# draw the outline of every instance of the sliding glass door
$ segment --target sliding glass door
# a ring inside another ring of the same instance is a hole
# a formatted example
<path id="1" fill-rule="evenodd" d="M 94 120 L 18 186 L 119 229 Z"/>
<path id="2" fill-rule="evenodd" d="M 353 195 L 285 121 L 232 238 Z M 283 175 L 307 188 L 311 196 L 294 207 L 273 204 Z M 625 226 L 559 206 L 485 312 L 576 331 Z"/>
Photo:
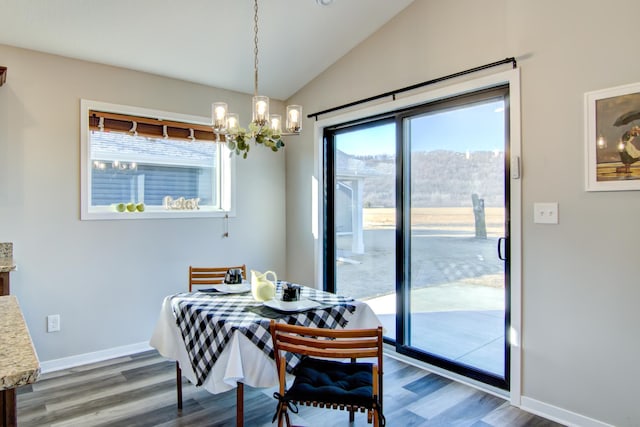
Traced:
<path id="1" fill-rule="evenodd" d="M 333 270 L 332 287 L 345 295 L 367 300 L 384 322 L 387 336 L 395 338 L 396 272 L 396 184 L 397 176 L 396 133 L 395 120 L 376 120 L 361 126 L 350 126 L 332 133 L 331 163 L 333 172 L 331 176 L 333 183 L 331 217 L 333 231 L 329 270 Z"/>
<path id="2" fill-rule="evenodd" d="M 327 289 L 364 300 L 373 308 L 385 326 L 385 338 L 396 345 L 397 351 L 496 386 L 508 388 L 509 355 L 506 334 L 509 324 L 508 161 L 508 89 L 501 87 L 439 101 L 352 124 L 346 124 L 325 130 L 326 149 L 325 274 Z"/>
<path id="3" fill-rule="evenodd" d="M 506 266 L 497 249 L 506 235 L 506 201 L 505 156 L 506 144 L 505 95 L 499 92 L 459 99 L 428 106 L 403 117 L 408 197 L 404 200 L 406 220 L 404 229 L 407 269 L 405 295 L 409 308 L 404 314 L 406 334 L 402 349 L 410 353 L 423 354 L 423 358 L 467 374 L 483 373 L 505 381 L 507 352 L 506 335 Z"/>

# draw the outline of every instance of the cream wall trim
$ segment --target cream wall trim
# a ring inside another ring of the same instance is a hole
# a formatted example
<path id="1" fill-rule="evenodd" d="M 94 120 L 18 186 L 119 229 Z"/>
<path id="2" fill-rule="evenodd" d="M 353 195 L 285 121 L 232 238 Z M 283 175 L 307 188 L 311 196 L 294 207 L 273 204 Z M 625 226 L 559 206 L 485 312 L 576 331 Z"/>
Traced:
<path id="1" fill-rule="evenodd" d="M 153 349 L 149 345 L 148 341 L 132 344 L 103 350 L 89 353 L 82 354 L 46 361 L 40 363 L 42 373 L 46 373 L 74 367 L 91 363 L 95 363 L 114 358 L 131 355 Z"/>
<path id="2" fill-rule="evenodd" d="M 312 190 L 312 232 L 314 236 L 315 282 L 319 288 L 323 284 L 323 246 L 322 237 L 324 233 L 322 220 L 323 216 L 323 128 L 330 126 L 380 114 L 449 97 L 509 83 L 510 109 L 510 153 L 512 165 L 516 156 L 520 165 L 521 163 L 520 69 L 516 68 L 468 80 L 376 105 L 338 115 L 317 121 L 314 126 L 314 179 Z M 521 174 L 517 178 L 511 177 L 511 303 L 511 329 L 508 337 L 511 343 L 511 360 L 509 397 L 511 404 L 519 407 L 522 387 L 521 374 L 521 323 L 522 303 L 521 299 L 522 263 L 522 217 Z"/>
<path id="3" fill-rule="evenodd" d="M 612 425 L 572 412 L 522 395 L 520 409 L 524 410 L 531 413 L 542 416 L 548 419 L 573 427 L 615 427 Z"/>
<path id="4" fill-rule="evenodd" d="M 510 237 L 510 307 L 511 313 L 510 320 L 511 324 L 508 338 L 510 343 L 510 404 L 517 406 L 521 404 L 522 381 L 522 261 L 522 176 L 521 127 L 520 68 L 508 72 L 509 94 L 510 124 L 510 162 L 511 166 L 510 189 L 510 207 L 511 233 Z"/>

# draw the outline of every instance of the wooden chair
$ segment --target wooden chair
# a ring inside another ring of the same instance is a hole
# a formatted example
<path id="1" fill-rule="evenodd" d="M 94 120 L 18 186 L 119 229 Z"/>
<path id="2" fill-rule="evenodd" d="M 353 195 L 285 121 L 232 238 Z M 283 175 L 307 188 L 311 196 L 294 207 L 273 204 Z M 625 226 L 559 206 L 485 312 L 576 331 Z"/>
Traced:
<path id="1" fill-rule="evenodd" d="M 196 285 L 206 285 L 223 284 L 226 272 L 230 269 L 241 269 L 243 279 L 247 278 L 246 267 L 244 264 L 240 266 L 222 267 L 197 267 L 189 266 L 189 292 L 192 292 L 192 287 Z"/>
<path id="2" fill-rule="evenodd" d="M 382 405 L 383 360 L 382 351 L 382 326 L 374 329 L 339 330 L 307 327 L 284 324 L 271 320 L 270 328 L 274 347 L 274 354 L 279 377 L 279 393 L 273 394 L 279 401 L 274 420 L 278 419 L 278 426 L 282 427 L 284 421 L 291 426 L 288 411 L 297 412 L 297 404 L 325 408 L 348 410 L 350 421 L 354 422 L 354 413 L 358 411 L 367 413 L 367 421 L 377 427 L 385 424 Z M 292 353 L 303 356 L 293 371 L 294 381 L 290 388 L 286 390 L 286 367 L 287 363 L 285 353 Z M 375 362 L 371 363 L 356 362 L 361 358 L 376 358 Z M 344 361 L 334 359 L 349 359 Z"/>
<path id="3" fill-rule="evenodd" d="M 238 269 L 242 270 L 242 276 L 244 280 L 247 277 L 245 264 L 240 266 L 220 267 L 197 267 L 189 266 L 189 292 L 192 292 L 193 286 L 204 285 L 212 285 L 224 283 L 224 279 L 227 271 L 231 269 Z M 182 375 L 180 366 L 178 361 L 176 361 L 176 373 L 177 395 L 177 401 L 178 409 L 182 409 L 183 405 L 182 396 Z"/>

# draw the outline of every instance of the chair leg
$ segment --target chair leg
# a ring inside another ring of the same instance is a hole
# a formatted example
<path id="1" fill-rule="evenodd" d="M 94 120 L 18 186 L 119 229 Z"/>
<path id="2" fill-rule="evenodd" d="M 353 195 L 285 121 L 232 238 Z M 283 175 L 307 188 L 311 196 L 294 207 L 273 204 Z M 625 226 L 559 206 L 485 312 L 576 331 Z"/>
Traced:
<path id="1" fill-rule="evenodd" d="M 283 427 L 283 420 L 285 416 L 284 412 L 283 414 L 282 404 L 280 403 L 279 403 L 278 418 L 277 423 L 278 421 L 278 427 Z"/>
<path id="2" fill-rule="evenodd" d="M 182 395 L 182 378 L 181 369 L 178 361 L 176 361 L 176 374 L 177 396 L 177 405 L 179 410 L 182 410 L 183 406 Z"/>
<path id="3" fill-rule="evenodd" d="M 287 427 L 290 427 L 291 425 L 289 414 L 287 408 L 288 410 L 288 405 L 282 401 L 278 401 L 277 412 L 277 419 L 278 427 L 283 427 L 283 421 Z"/>

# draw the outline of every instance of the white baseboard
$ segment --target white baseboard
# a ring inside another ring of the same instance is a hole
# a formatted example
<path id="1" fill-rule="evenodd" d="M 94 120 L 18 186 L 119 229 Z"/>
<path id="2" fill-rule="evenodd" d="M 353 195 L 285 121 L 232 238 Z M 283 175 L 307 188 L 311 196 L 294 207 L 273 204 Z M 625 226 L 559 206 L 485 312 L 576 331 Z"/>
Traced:
<path id="1" fill-rule="evenodd" d="M 614 427 L 614 426 L 562 408 L 557 407 L 528 397 L 522 396 L 520 409 L 569 426 L 572 427 Z"/>
<path id="2" fill-rule="evenodd" d="M 572 427 L 614 427 L 614 426 L 543 402 L 530 398 L 524 396 L 520 396 L 520 405 L 515 405 L 512 400 L 511 404 L 523 410 L 543 417 L 550 420 Z M 507 392 L 470 379 L 443 369 L 408 357 L 398 353 L 390 346 L 385 346 L 385 355 L 395 358 L 409 364 L 435 373 L 444 377 L 461 383 L 498 397 L 504 398 L 509 400 L 509 396 Z"/>
<path id="3" fill-rule="evenodd" d="M 144 352 L 152 349 L 147 341 L 133 344 L 82 354 L 40 362 L 41 372 L 44 373 L 57 371 L 91 363 L 99 362 L 110 359 L 129 355 Z"/>

